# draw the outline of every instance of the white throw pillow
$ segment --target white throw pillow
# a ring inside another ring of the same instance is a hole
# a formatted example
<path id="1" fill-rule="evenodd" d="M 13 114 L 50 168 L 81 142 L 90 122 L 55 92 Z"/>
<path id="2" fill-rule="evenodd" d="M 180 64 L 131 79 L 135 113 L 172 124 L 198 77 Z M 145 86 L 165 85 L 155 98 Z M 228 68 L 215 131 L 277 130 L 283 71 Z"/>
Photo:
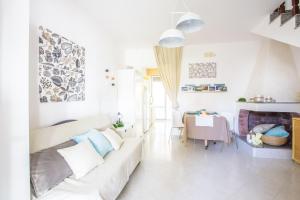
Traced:
<path id="1" fill-rule="evenodd" d="M 104 161 L 102 157 L 96 152 L 89 140 L 84 140 L 84 141 L 74 146 L 62 149 L 57 150 L 64 158 L 73 172 L 75 178 L 78 179 L 82 177 L 97 166 L 103 163 Z"/>
<path id="2" fill-rule="evenodd" d="M 107 128 L 106 130 L 101 133 L 108 139 L 115 150 L 119 150 L 122 144 L 123 144 L 123 140 L 116 132 L 111 129 Z"/>

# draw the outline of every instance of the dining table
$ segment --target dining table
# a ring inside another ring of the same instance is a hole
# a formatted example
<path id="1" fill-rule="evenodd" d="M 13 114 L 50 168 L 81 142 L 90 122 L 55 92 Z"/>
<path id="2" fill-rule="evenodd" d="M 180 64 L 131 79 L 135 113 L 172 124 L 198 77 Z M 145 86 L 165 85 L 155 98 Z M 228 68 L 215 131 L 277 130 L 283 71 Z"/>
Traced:
<path id="1" fill-rule="evenodd" d="M 231 134 L 230 130 L 229 125 L 226 118 L 222 116 L 218 115 L 215 115 L 207 116 L 208 118 L 211 117 L 212 123 L 208 125 L 203 124 L 199 123 L 197 124 L 196 122 L 199 115 L 195 114 L 191 114 L 185 113 L 183 117 L 184 129 L 183 127 L 182 138 L 182 142 L 186 144 L 188 139 L 195 139 L 204 140 L 205 144 L 205 148 L 207 149 L 209 140 L 214 142 L 218 141 L 222 141 L 228 145 L 231 141 Z M 205 116 L 204 118 L 201 119 L 205 119 Z"/>

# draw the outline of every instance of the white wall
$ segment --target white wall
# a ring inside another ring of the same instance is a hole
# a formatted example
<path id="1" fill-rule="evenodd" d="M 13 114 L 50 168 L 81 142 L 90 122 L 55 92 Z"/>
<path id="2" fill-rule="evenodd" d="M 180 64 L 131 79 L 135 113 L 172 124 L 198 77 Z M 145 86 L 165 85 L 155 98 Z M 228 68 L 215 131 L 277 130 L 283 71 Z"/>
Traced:
<path id="1" fill-rule="evenodd" d="M 0 169 L 0 200 L 30 200 L 29 173 L 29 142 L 28 96 L 28 57 L 29 17 L 29 0 L 1 0 L 0 3 L 0 108 L 1 112 L 0 119 L 1 134 L 0 145 L 0 156 L 1 160 Z"/>
<path id="2" fill-rule="evenodd" d="M 299 76 L 297 72 L 297 69 L 291 49 L 289 45 L 273 40 L 265 40 L 262 44 L 260 49 L 258 55 L 253 73 L 251 75 L 251 81 L 248 87 L 247 92 L 248 97 L 254 96 L 258 94 L 262 94 L 266 96 L 270 96 L 274 98 L 279 102 L 293 102 L 298 100 L 297 95 L 300 91 Z"/>
<path id="3" fill-rule="evenodd" d="M 116 101 L 115 95 L 116 95 L 115 87 L 111 87 L 105 80 L 104 70 L 111 67 L 114 68 L 117 62 L 116 49 L 113 40 L 105 29 L 99 25 L 95 19 L 89 16 L 89 13 L 82 9 L 71 0 L 31 0 L 30 33 L 30 128 L 34 128 L 49 125 L 62 120 L 73 118 L 78 118 L 95 114 L 99 112 L 110 113 L 115 113 Z M 62 35 L 80 45 L 86 47 L 86 100 L 82 102 L 39 103 L 38 84 L 38 27 L 40 25 Z"/>
<path id="4" fill-rule="evenodd" d="M 300 78 L 300 48 L 298 48 L 293 46 L 289 47 L 291 48 L 292 54 L 293 55 L 295 64 L 296 64 L 297 70 L 299 76 Z"/>
<path id="5" fill-rule="evenodd" d="M 210 44 L 190 46 L 184 46 L 181 80 L 181 86 L 185 84 L 225 83 L 228 88 L 228 92 L 224 93 L 179 93 L 179 102 L 180 106 L 183 111 L 192 110 L 198 110 L 204 108 L 210 110 L 222 112 L 234 112 L 236 108 L 236 102 L 239 97 L 249 97 L 261 92 L 259 85 L 255 84 L 255 76 L 260 77 L 259 70 L 261 66 L 256 66 L 264 40 L 256 40 L 258 41 L 228 43 Z M 295 55 L 294 58 L 289 54 L 290 50 L 289 46 L 273 41 L 273 47 L 277 53 L 269 54 L 264 56 L 271 56 L 272 62 L 269 62 L 270 66 L 264 76 L 263 95 L 270 95 L 278 100 L 287 101 L 294 101 L 295 92 L 297 91 L 298 86 L 295 86 L 295 81 L 299 80 L 299 76 L 295 75 L 295 60 L 298 66 L 300 72 L 300 65 L 299 60 L 300 52 L 297 48 L 293 50 Z M 146 49 L 127 49 L 123 54 L 123 64 L 141 68 L 151 66 L 155 66 L 155 59 L 152 48 Z M 217 77 L 210 79 L 188 79 L 188 64 L 196 62 L 205 62 L 206 61 L 213 61 L 217 62 Z M 203 54 L 206 52 L 213 52 L 217 55 L 213 58 L 205 58 Z M 275 83 L 286 80 L 286 83 L 273 85 Z M 287 51 L 280 54 L 281 51 Z M 289 91 L 287 88 L 293 88 Z M 277 62 L 276 66 L 273 65 Z"/>
<path id="6" fill-rule="evenodd" d="M 145 48 L 143 49 L 123 49 L 122 52 L 123 52 L 121 56 L 121 64 L 127 66 L 132 66 L 138 68 L 149 68 L 154 67 L 156 66 L 156 62 L 154 54 L 152 48 Z"/>
<path id="7" fill-rule="evenodd" d="M 211 94 L 197 93 L 179 93 L 179 103 L 182 110 L 196 110 L 204 108 L 209 110 L 224 111 L 233 111 L 235 108 L 235 102 L 237 98 L 244 95 L 247 86 L 249 82 L 249 75 L 252 71 L 259 47 L 259 42 L 243 42 L 239 43 L 225 43 L 206 45 L 185 46 L 183 54 L 181 78 L 181 86 L 185 84 L 217 83 L 225 83 L 228 87 L 228 92 L 226 93 Z M 152 48 L 147 49 L 129 49 L 125 51 L 123 60 L 124 64 L 137 67 L 149 67 L 156 66 L 156 63 Z M 207 61 L 212 60 L 217 62 L 217 79 L 188 79 L 188 63 Z M 216 58 L 210 59 L 204 58 L 203 54 L 208 51 L 212 51 L 216 54 Z"/>
<path id="8" fill-rule="evenodd" d="M 234 112 L 236 104 L 235 103 L 238 98 L 244 96 L 250 79 L 249 73 L 251 74 L 254 66 L 259 46 L 259 42 L 242 42 L 240 43 L 230 43 L 195 46 L 188 46 L 184 49 L 182 65 L 181 85 L 188 84 L 224 83 L 225 83 L 228 88 L 228 92 L 222 93 L 185 93 L 181 92 L 179 95 L 179 102 L 182 110 L 194 110 L 205 109 L 213 111 L 225 112 Z M 217 64 L 217 78 L 197 79 L 188 79 L 188 63 L 205 62 L 207 61 L 215 61 Z M 204 58 L 204 52 L 215 52 L 216 56 L 212 58 Z"/>

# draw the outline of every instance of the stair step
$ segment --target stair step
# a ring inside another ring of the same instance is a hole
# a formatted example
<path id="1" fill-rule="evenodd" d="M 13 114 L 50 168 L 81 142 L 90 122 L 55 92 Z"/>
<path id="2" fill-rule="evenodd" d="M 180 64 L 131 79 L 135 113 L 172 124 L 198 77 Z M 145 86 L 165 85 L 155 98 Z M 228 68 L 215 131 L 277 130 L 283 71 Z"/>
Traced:
<path id="1" fill-rule="evenodd" d="M 292 18 L 293 18 L 293 12 L 291 11 L 286 11 L 286 12 L 281 14 L 281 26 L 282 26 Z"/>
<path id="2" fill-rule="evenodd" d="M 274 13 L 270 14 L 270 23 L 272 23 L 276 18 L 280 16 L 280 13 L 278 12 L 272 12 Z"/>
<path id="3" fill-rule="evenodd" d="M 295 29 L 299 28 L 300 26 L 300 14 L 296 14 L 295 17 Z"/>

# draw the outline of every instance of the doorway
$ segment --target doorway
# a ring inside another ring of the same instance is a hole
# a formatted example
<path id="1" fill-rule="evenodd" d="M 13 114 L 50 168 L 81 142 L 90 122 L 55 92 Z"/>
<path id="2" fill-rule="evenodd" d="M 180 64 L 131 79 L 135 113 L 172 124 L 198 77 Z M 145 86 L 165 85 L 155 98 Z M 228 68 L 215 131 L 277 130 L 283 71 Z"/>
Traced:
<path id="1" fill-rule="evenodd" d="M 159 76 L 152 76 L 151 78 L 151 82 L 152 88 L 151 86 L 152 92 L 151 90 L 153 104 L 152 108 L 155 120 L 171 120 L 172 114 L 172 107 L 171 102 L 168 97 L 165 91 L 165 89 L 161 80 Z"/>

